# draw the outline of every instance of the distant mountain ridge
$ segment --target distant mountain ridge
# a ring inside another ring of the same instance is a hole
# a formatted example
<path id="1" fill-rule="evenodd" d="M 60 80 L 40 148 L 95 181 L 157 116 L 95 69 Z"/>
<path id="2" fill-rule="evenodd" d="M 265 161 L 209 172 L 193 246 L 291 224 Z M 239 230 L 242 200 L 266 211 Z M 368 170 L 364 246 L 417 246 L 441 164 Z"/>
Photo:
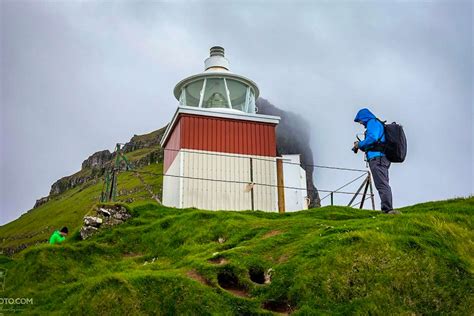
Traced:
<path id="1" fill-rule="evenodd" d="M 103 150 L 94 153 L 83 161 L 80 171 L 72 175 L 63 177 L 52 184 L 50 192 L 48 196 L 38 199 L 33 208 L 36 208 L 45 203 L 51 198 L 77 186 L 90 182 L 94 183 L 98 179 L 104 175 L 105 170 L 113 165 L 117 153 L 107 150 Z M 137 168 L 147 164 L 154 163 L 163 158 L 163 152 L 159 144 L 160 140 L 164 133 L 166 126 L 160 129 L 144 135 L 134 135 L 123 147 L 124 153 L 129 153 L 136 150 L 157 147 L 154 149 L 133 163 Z"/>

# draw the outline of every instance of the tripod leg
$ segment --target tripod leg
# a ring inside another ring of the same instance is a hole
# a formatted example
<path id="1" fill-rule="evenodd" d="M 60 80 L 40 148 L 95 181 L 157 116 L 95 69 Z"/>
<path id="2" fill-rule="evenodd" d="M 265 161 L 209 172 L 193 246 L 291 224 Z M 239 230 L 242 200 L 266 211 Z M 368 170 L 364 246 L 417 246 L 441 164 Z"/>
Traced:
<path id="1" fill-rule="evenodd" d="M 357 197 L 359 193 L 362 189 L 366 183 L 367 181 L 367 177 L 362 183 L 360 187 L 359 187 L 357 191 L 354 195 L 351 200 L 348 204 L 348 206 L 351 206 L 353 202 Z"/>
<path id="2" fill-rule="evenodd" d="M 363 195 L 362 194 L 362 199 L 360 205 L 360 207 L 358 208 L 362 209 L 365 201 L 367 192 L 370 182 L 370 173 L 366 179 L 366 183 Z"/>
<path id="3" fill-rule="evenodd" d="M 370 172 L 369 171 L 369 176 L 368 174 L 370 185 L 369 187 L 370 191 L 370 196 L 371 198 L 372 210 L 376 211 L 375 210 L 375 203 L 373 189 L 372 181 Z"/>

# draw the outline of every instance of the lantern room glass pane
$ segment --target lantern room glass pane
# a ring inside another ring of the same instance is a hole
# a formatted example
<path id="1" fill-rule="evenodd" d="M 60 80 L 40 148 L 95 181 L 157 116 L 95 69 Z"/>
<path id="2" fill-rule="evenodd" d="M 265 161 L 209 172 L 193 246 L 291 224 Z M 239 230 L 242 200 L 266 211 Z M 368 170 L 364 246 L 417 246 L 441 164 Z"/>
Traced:
<path id="1" fill-rule="evenodd" d="M 250 89 L 250 93 L 249 98 L 247 110 L 248 113 L 256 113 L 255 96 L 253 89 Z"/>
<path id="2" fill-rule="evenodd" d="M 206 83 L 204 95 L 202 105 L 203 108 L 228 108 L 229 106 L 227 96 L 227 92 L 225 87 L 224 78 L 207 78 Z"/>
<path id="3" fill-rule="evenodd" d="M 180 106 L 184 106 L 186 105 L 185 98 L 185 89 L 181 89 L 180 97 L 179 98 L 179 102 Z"/>
<path id="4" fill-rule="evenodd" d="M 229 90 L 229 94 L 232 107 L 234 109 L 246 112 L 247 90 L 247 85 L 239 81 L 230 79 L 226 79 L 227 85 Z"/>
<path id="5" fill-rule="evenodd" d="M 189 84 L 185 87 L 185 91 L 183 101 L 184 102 L 186 106 L 198 107 L 199 106 L 200 94 L 204 80 L 198 80 Z"/>

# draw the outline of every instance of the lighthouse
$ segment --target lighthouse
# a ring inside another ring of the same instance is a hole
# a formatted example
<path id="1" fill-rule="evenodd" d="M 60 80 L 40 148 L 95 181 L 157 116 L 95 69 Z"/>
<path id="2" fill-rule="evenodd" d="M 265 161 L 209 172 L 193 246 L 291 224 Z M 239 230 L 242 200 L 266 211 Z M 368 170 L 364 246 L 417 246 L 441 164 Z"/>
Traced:
<path id="1" fill-rule="evenodd" d="M 304 170 L 295 164 L 291 164 L 291 168 L 284 168 L 285 157 L 277 157 L 276 146 L 276 129 L 281 117 L 259 114 L 255 102 L 259 95 L 259 89 L 256 83 L 244 76 L 231 72 L 222 47 L 216 46 L 210 49 L 210 55 L 205 61 L 204 71 L 181 80 L 174 88 L 174 95 L 179 103 L 175 113 L 161 140 L 161 145 L 164 150 L 163 176 L 163 204 L 170 207 L 185 208 L 193 207 L 210 210 L 254 210 L 283 212 L 289 207 L 302 209 L 307 208 L 305 187 L 294 192 L 288 192 L 284 187 L 285 181 L 303 183 L 297 180 L 305 175 Z M 292 200 L 297 196 L 298 202 L 290 201 L 285 202 L 285 194 Z M 285 177 L 284 169 L 290 170 Z"/>

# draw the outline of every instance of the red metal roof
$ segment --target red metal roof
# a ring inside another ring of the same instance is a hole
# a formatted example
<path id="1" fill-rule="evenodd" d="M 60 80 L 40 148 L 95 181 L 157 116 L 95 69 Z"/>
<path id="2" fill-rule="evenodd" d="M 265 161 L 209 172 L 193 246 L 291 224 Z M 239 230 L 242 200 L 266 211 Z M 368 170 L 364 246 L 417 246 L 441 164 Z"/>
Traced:
<path id="1" fill-rule="evenodd" d="M 164 171 L 166 172 L 176 156 L 179 149 L 189 149 L 216 152 L 272 157 L 276 157 L 276 124 L 215 117 L 211 117 L 185 114 L 179 114 L 167 140 L 165 146 Z"/>

